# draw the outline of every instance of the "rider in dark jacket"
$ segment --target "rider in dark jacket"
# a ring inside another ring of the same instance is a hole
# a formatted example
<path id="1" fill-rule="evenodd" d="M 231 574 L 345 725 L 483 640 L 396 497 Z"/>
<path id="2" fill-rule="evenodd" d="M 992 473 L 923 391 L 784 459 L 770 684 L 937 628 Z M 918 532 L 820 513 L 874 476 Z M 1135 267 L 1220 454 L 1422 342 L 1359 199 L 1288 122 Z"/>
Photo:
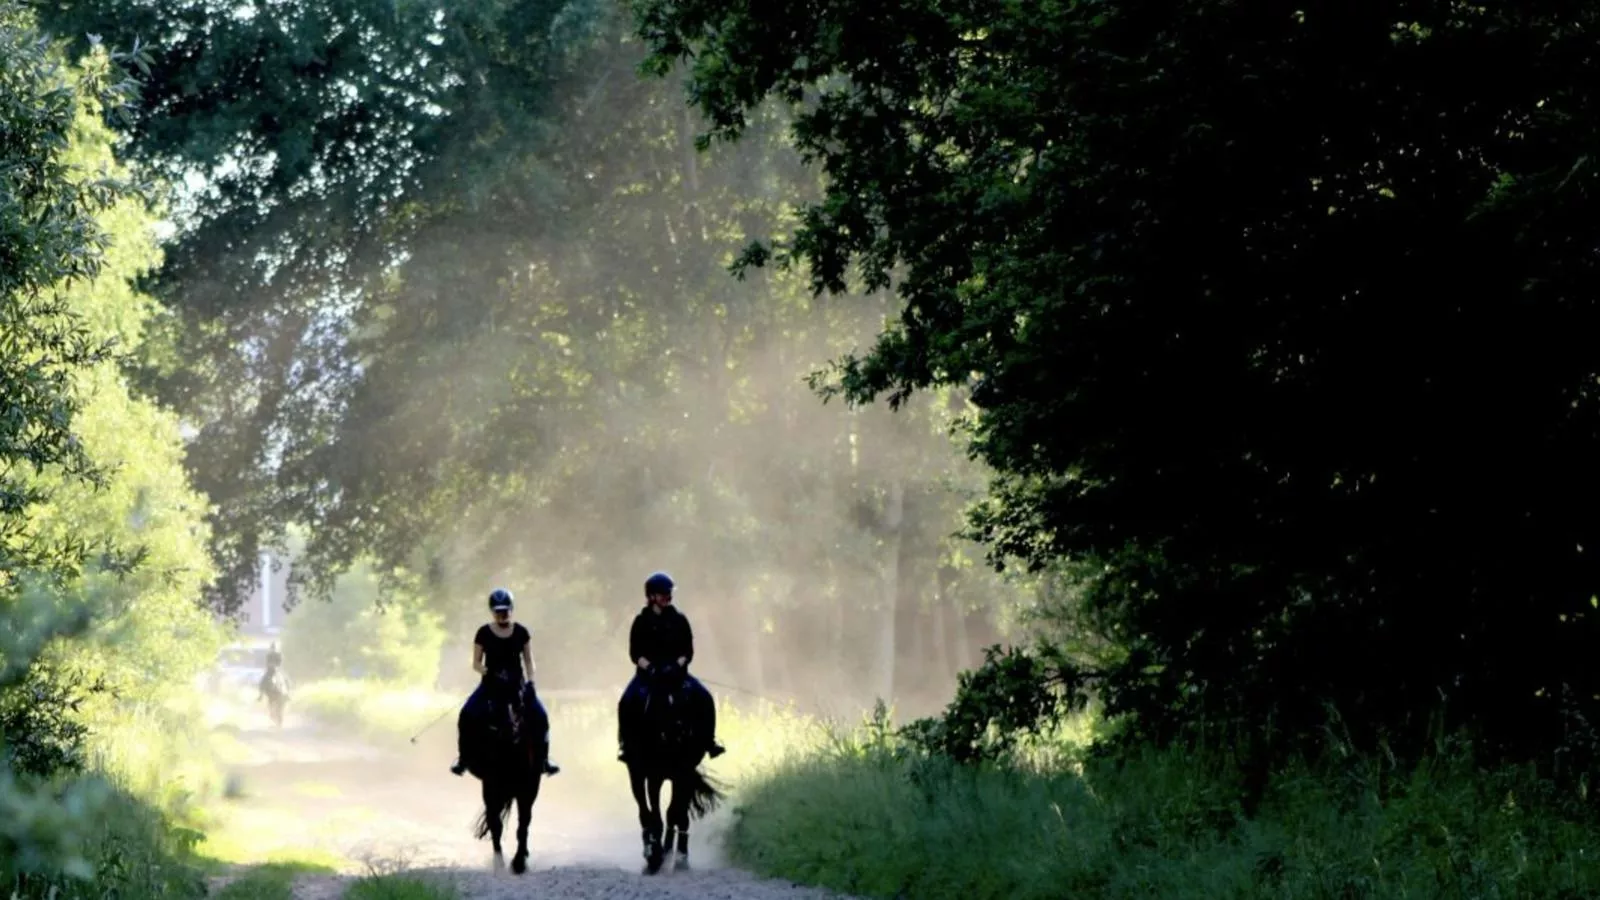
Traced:
<path id="1" fill-rule="evenodd" d="M 694 656 L 693 633 L 689 620 L 672 604 L 673 580 L 663 572 L 650 575 L 645 584 L 646 604 L 633 620 L 629 638 L 629 656 L 635 667 L 634 675 L 618 704 L 620 760 L 627 760 L 626 736 L 642 710 L 648 686 L 646 675 L 653 664 L 673 662 L 683 669 L 685 696 L 692 698 L 703 722 L 708 723 L 706 752 L 714 759 L 725 751 L 715 739 L 716 712 L 714 700 L 701 682 L 686 671 Z"/>

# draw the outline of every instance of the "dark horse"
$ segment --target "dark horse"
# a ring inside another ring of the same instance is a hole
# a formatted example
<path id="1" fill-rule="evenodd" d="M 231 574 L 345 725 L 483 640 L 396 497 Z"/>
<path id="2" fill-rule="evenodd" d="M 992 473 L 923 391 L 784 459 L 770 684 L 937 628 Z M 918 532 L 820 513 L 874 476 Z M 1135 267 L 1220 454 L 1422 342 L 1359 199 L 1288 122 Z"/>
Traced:
<path id="1" fill-rule="evenodd" d="M 716 808 L 724 796 L 715 781 L 700 770 L 710 735 L 705 733 L 709 724 L 692 709 L 683 692 L 685 670 L 672 663 L 653 666 L 648 674 L 645 708 L 632 732 L 624 735 L 631 788 L 639 810 L 647 874 L 659 873 L 669 849 L 676 842 L 675 870 L 688 869 L 689 826 L 691 818 L 699 820 Z M 663 841 L 662 787 L 669 781 L 673 784 L 672 801 L 665 811 L 666 834 Z"/>
<path id="2" fill-rule="evenodd" d="M 531 684 L 518 689 L 501 680 L 488 681 L 490 715 L 477 726 L 470 750 L 464 757 L 469 772 L 481 781 L 484 810 L 476 821 L 474 835 L 480 840 L 487 836 L 491 839 L 497 867 L 502 863 L 502 836 L 512 803 L 518 807 L 517 847 L 511 866 L 513 872 L 523 874 L 529 853 L 527 842 L 532 808 L 538 796 L 545 771 L 549 722 L 534 699 Z"/>
<path id="3" fill-rule="evenodd" d="M 284 709 L 289 698 L 287 682 L 280 670 L 275 668 L 264 673 L 258 684 L 258 700 L 265 698 L 268 703 L 270 716 L 275 726 L 279 728 L 283 726 Z"/>

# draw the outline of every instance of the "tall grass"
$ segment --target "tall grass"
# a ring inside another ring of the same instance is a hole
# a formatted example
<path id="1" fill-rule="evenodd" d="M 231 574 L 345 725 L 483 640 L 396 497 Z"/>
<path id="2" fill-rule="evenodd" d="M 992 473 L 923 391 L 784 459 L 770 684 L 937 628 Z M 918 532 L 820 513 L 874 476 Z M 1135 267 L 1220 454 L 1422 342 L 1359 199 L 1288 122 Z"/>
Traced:
<path id="1" fill-rule="evenodd" d="M 300 713 L 363 736 L 384 739 L 411 736 L 433 723 L 429 730 L 454 728 L 454 712 L 464 701 L 466 697 L 447 694 L 431 689 L 380 681 L 349 679 L 328 679 L 298 685 L 293 690 L 289 708 Z"/>
<path id="2" fill-rule="evenodd" d="M 1275 774 L 1259 813 L 1247 819 L 1239 809 L 1237 774 L 1189 751 L 1150 752 L 1116 762 L 971 768 L 912 753 L 879 730 L 868 729 L 813 745 L 813 751 L 782 760 L 746 784 L 727 841 L 730 858 L 763 873 L 872 897 L 959 898 L 1269 898 L 1421 898 L 1492 897 L 1571 898 L 1600 896 L 1600 831 L 1528 771 L 1477 769 L 1464 745 L 1451 746 L 1415 767 L 1399 769 L 1383 760 L 1346 757 L 1343 761 L 1291 766 Z"/>
<path id="3" fill-rule="evenodd" d="M 406 873 L 370 875 L 354 881 L 343 895 L 343 900 L 456 900 L 460 895 L 454 885 L 444 880 Z"/>

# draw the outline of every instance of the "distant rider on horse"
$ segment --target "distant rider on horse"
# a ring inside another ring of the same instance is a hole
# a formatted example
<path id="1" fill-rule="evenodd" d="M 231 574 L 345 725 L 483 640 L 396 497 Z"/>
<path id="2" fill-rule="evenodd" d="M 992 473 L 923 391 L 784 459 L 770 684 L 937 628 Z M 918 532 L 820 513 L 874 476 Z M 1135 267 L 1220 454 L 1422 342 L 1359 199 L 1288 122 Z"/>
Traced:
<path id="1" fill-rule="evenodd" d="M 488 596 L 492 621 L 480 627 L 475 636 L 472 667 L 481 677 L 480 683 L 465 703 L 458 717 L 458 758 L 450 771 L 458 776 L 468 771 L 472 758 L 470 750 L 476 738 L 487 728 L 493 714 L 499 711 L 499 703 L 525 701 L 524 713 L 548 724 L 548 716 L 533 687 L 534 665 L 531 650 L 531 635 L 523 625 L 512 621 L 513 597 L 509 590 L 496 589 Z M 550 762 L 546 751 L 545 773 L 549 775 L 559 773 L 559 767 Z M 548 733 L 544 737 L 548 751 Z"/>
<path id="2" fill-rule="evenodd" d="M 653 665 L 674 662 L 682 669 L 684 697 L 695 707 L 700 722 L 706 725 L 707 755 L 714 759 L 725 751 L 715 738 L 716 714 L 714 699 L 702 683 L 686 671 L 694 656 L 693 635 L 689 620 L 673 604 L 674 581 L 665 573 L 656 572 L 645 581 L 646 604 L 636 616 L 630 629 L 629 656 L 635 667 L 633 677 L 623 694 L 618 707 L 620 761 L 628 762 L 627 738 L 643 714 L 649 688 L 648 676 Z"/>
<path id="3" fill-rule="evenodd" d="M 274 641 L 268 649 L 266 656 L 266 668 L 258 683 L 258 702 L 266 698 L 274 687 L 280 693 L 287 694 L 287 679 L 279 673 L 282 662 L 282 656 Z M 274 685 L 275 676 L 278 684 Z"/>

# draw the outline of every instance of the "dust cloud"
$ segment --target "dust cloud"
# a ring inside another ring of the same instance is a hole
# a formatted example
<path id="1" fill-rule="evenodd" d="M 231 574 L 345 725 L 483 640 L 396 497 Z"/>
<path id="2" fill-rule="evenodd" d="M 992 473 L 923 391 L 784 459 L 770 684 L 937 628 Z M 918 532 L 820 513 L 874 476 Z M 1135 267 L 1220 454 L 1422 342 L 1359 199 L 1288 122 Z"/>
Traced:
<path id="1" fill-rule="evenodd" d="M 552 755 L 564 771 L 546 780 L 532 819 L 534 871 L 635 872 L 640 856 L 637 817 L 615 746 L 614 703 L 630 675 L 626 635 L 650 571 L 669 571 L 697 637 L 693 671 L 724 704 L 778 704 L 849 724 L 882 698 L 903 718 L 932 712 L 949 699 L 957 676 L 1010 630 L 1026 592 L 988 573 L 977 547 L 956 538 L 963 506 L 981 492 L 985 476 L 949 431 L 966 408 L 960 395 L 921 394 L 900 410 L 823 403 L 804 380 L 831 360 L 868 347 L 898 308 L 893 298 L 811 298 L 800 277 L 766 273 L 738 283 L 719 268 L 752 234 L 710 236 L 699 207 L 748 195 L 748 170 L 777 152 L 754 141 L 701 158 L 688 151 L 697 124 L 661 103 L 660 142 L 590 152 L 601 185 L 555 236 L 481 248 L 420 237 L 393 280 L 429 279 L 429 266 L 448 259 L 450 270 L 482 269 L 471 297 L 417 294 L 409 303 L 440 303 L 417 320 L 457 318 L 434 338 L 386 350 L 384 326 L 368 323 L 364 382 L 338 401 L 353 410 L 336 430 L 358 464 L 363 502 L 415 535 L 384 561 L 427 575 L 427 607 L 449 636 L 438 651 L 434 689 L 464 699 L 477 682 L 468 662 L 489 591 L 504 586 L 516 594 L 515 618 L 532 631 L 539 689 L 552 715 Z M 232 726 L 241 796 L 231 803 L 227 828 L 257 859 L 310 847 L 369 867 L 487 869 L 490 851 L 468 831 L 481 806 L 476 780 L 449 774 L 455 742 L 453 710 L 416 740 L 362 737 L 306 717 L 292 705 L 282 731 L 248 708 Z M 696 871 L 719 871 L 718 837 L 732 812 L 725 808 L 694 829 Z M 291 676 L 309 662 L 291 635 L 294 609 L 281 647 Z M 338 637 L 350 654 L 377 635 L 353 632 Z M 361 671 L 322 667 L 316 678 L 361 678 Z M 713 775 L 742 749 L 731 741 L 727 757 L 707 765 Z M 754 886 L 730 882 L 730 896 L 752 896 Z M 633 182 L 658 187 L 630 194 L 615 187 Z M 271 592 L 281 596 L 293 559 Z M 299 523 L 316 538 L 322 522 Z"/>
<path id="2" fill-rule="evenodd" d="M 897 412 L 880 403 L 857 409 L 821 400 L 805 379 L 846 354 L 867 350 L 900 309 L 894 296 L 812 298 L 804 274 L 761 272 L 737 281 L 723 267 L 746 242 L 786 226 L 786 203 L 809 194 L 803 169 L 760 128 L 738 144 L 701 155 L 691 145 L 702 125 L 683 110 L 681 85 L 671 81 L 637 87 L 634 59 L 623 54 L 562 89 L 601 113 L 574 111 L 560 153 L 586 161 L 588 177 L 556 224 L 534 219 L 476 241 L 472 231 L 420 232 L 389 280 L 400 287 L 356 316 L 363 375 L 346 397 L 333 456 L 355 461 L 328 523 L 387 542 L 385 562 L 425 574 L 450 638 L 440 654 L 440 688 L 465 695 L 474 684 L 467 660 L 488 592 L 503 585 L 517 596 L 517 618 L 533 631 L 542 689 L 617 691 L 630 673 L 625 639 L 648 573 L 664 569 L 678 581 L 677 603 L 696 629 L 695 672 L 715 688 L 850 719 L 882 697 L 904 715 L 927 714 L 949 700 L 957 672 L 979 664 L 983 648 L 1005 638 L 1026 593 L 988 572 L 980 548 L 957 538 L 963 506 L 982 493 L 987 474 L 949 430 L 967 409 L 962 395 L 920 394 Z M 345 542 L 338 528 L 307 522 L 314 539 Z"/>

